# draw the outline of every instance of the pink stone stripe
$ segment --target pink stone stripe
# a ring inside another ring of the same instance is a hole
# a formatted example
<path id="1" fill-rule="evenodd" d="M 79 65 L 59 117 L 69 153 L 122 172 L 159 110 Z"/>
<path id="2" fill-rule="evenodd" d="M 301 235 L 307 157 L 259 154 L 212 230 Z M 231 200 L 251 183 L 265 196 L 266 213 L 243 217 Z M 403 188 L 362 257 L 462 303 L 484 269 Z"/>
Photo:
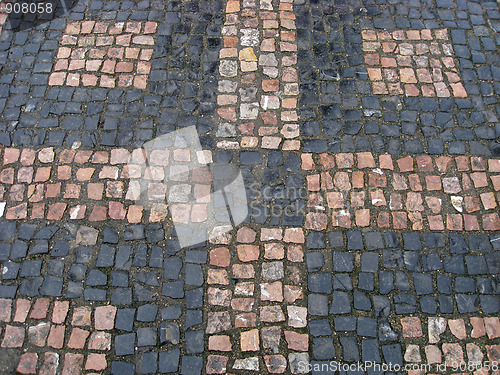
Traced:
<path id="1" fill-rule="evenodd" d="M 86 220 L 90 222 L 109 220 L 125 220 L 131 223 L 138 223 L 144 219 L 150 222 L 164 221 L 168 213 L 166 202 L 167 188 L 165 182 L 175 172 L 174 168 L 180 168 L 191 163 L 192 158 L 205 158 L 205 152 L 201 155 L 193 151 L 191 156 L 184 150 L 155 150 L 150 164 L 146 163 L 148 156 L 144 149 L 114 149 L 110 151 L 65 149 L 59 150 L 49 147 L 38 150 L 11 148 L 0 149 L 2 164 L 0 168 L 0 216 L 10 220 L 33 219 L 64 220 Z M 180 204 L 173 204 L 169 207 L 174 221 L 183 222 L 201 222 L 207 219 L 206 211 L 210 200 L 211 177 L 207 170 L 200 167 L 186 172 L 193 183 L 194 200 L 192 205 Z"/>
<path id="2" fill-rule="evenodd" d="M 265 228 L 255 226 L 238 228 L 236 236 L 229 235 L 218 238 L 211 251 L 207 279 L 207 302 L 209 306 L 207 326 L 208 342 L 208 354 L 205 373 L 210 374 L 232 373 L 245 370 L 260 373 L 295 373 L 298 361 L 308 362 L 309 336 L 307 329 L 307 304 L 302 277 L 306 274 L 303 251 L 304 233 L 302 228 Z M 296 109 L 298 94 L 296 28 L 292 0 L 283 0 L 277 6 L 270 1 L 263 0 L 258 3 L 253 0 L 229 0 L 226 5 L 226 17 L 223 29 L 224 45 L 220 54 L 216 125 L 217 147 L 228 149 L 271 149 L 300 150 L 298 116 Z"/>
<path id="3" fill-rule="evenodd" d="M 339 227 L 344 228 L 377 226 L 383 228 L 441 231 L 445 229 L 455 231 L 500 230 L 500 218 L 497 210 L 500 200 L 500 159 L 487 159 L 480 157 L 459 156 L 454 158 L 446 156 L 432 157 L 427 155 L 402 157 L 394 162 L 391 155 L 379 155 L 377 163 L 371 152 L 356 153 L 344 153 L 302 154 L 302 169 L 309 172 L 307 176 L 307 189 L 309 193 L 305 228 L 312 230 L 325 230 L 329 227 Z"/>
<path id="4" fill-rule="evenodd" d="M 415 157 L 407 156 L 393 161 L 391 154 L 380 155 L 377 162 L 371 152 L 353 154 L 345 153 L 302 154 L 302 168 L 306 175 L 308 198 L 305 229 L 324 230 L 329 226 L 346 228 L 376 226 L 383 228 L 425 230 L 500 230 L 498 207 L 500 203 L 500 159 L 462 156 L 453 157 L 420 155 Z M 173 167 L 180 165 L 185 158 L 184 150 L 162 151 L 167 154 L 153 160 L 151 165 L 145 165 L 144 149 L 100 151 L 63 149 L 58 151 L 51 147 L 38 150 L 11 148 L 0 149 L 2 164 L 0 168 L 0 216 L 9 220 L 30 219 L 103 221 L 108 219 L 117 220 L 159 222 L 165 219 L 168 213 L 165 202 L 154 202 L 145 207 L 141 196 L 166 196 L 165 186 L 161 186 Z M 174 204 L 170 208 L 175 221 L 199 222 L 206 220 L 211 182 L 211 176 L 196 168 L 191 174 L 194 184 L 195 201 L 192 207 Z M 141 179 L 146 185 L 143 191 L 136 179 Z"/>
<path id="5" fill-rule="evenodd" d="M 225 24 L 222 31 L 224 38 L 224 47 L 220 52 L 217 122 L 218 147 L 227 149 L 244 148 L 254 148 L 292 150 L 300 150 L 300 141 L 296 139 L 299 135 L 298 115 L 296 110 L 298 93 L 297 62 L 297 51 L 295 18 L 292 1 L 281 1 L 277 10 L 270 1 L 261 1 L 260 6 L 251 0 L 238 1 L 231 0 L 227 3 Z"/>
<path id="6" fill-rule="evenodd" d="M 243 227 L 237 231 L 236 236 L 227 235 L 219 238 L 210 251 L 207 279 L 207 302 L 209 307 L 206 332 L 209 336 L 206 374 L 232 373 L 236 370 L 257 371 L 262 374 L 269 373 L 290 373 L 290 365 L 300 358 L 308 360 L 309 336 L 307 332 L 307 312 L 305 292 L 302 288 L 304 281 L 305 269 L 303 247 L 305 240 L 303 228 L 265 228 L 255 229 Z M 280 355 L 276 351 L 284 345 L 288 350 L 279 349 Z M 230 249 L 236 249 L 235 254 L 231 255 Z"/>

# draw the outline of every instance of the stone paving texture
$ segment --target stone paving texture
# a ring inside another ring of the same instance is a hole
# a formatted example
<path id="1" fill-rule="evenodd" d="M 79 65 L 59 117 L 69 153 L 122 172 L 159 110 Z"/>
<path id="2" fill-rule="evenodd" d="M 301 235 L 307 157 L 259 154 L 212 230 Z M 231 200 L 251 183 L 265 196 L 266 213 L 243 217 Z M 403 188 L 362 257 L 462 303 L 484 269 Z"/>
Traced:
<path id="1" fill-rule="evenodd" d="M 500 374 L 500 288 L 500 125 L 499 4 L 492 1 L 440 0 L 338 1 L 312 0 L 86 1 L 69 3 L 49 17 L 7 14 L 4 2 L 0 7 L 0 373 L 25 374 L 306 374 L 362 373 L 371 374 Z M 235 166 L 243 175 L 245 190 L 234 195 L 216 194 Z M 195 127 L 202 149 L 194 149 L 177 134 Z M 242 220 L 231 207 L 247 193 L 248 213 Z"/>

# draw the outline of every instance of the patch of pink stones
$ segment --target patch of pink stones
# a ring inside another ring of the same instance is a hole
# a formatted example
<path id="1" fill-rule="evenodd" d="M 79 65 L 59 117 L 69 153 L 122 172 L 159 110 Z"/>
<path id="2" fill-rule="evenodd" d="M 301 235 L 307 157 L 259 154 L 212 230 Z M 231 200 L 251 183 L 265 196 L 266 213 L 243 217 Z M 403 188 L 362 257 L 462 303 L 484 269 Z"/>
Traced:
<path id="1" fill-rule="evenodd" d="M 296 66 L 297 62 L 297 53 L 295 15 L 293 11 L 293 2 L 289 0 L 280 1 L 277 10 L 271 1 L 265 0 L 258 1 L 254 0 L 228 0 L 226 8 L 226 17 L 223 29 L 224 47 L 220 52 L 217 122 L 218 129 L 226 133 L 227 139 L 221 140 L 216 145 L 220 148 L 232 149 L 239 148 L 254 148 L 292 150 L 300 150 L 300 141 L 296 139 L 299 135 L 298 115 L 296 109 L 299 90 Z"/>
<path id="2" fill-rule="evenodd" d="M 307 179 L 307 189 L 309 193 L 307 206 L 310 211 L 306 216 L 305 229 L 316 230 L 324 230 L 328 227 L 350 228 L 355 227 L 375 227 L 384 228 L 441 231 L 446 229 L 452 231 L 500 231 L 500 217 L 498 211 L 500 200 L 500 159 L 488 159 L 481 157 L 457 156 L 458 157 L 421 155 L 416 157 L 408 156 L 394 160 L 390 154 L 379 155 L 378 160 L 369 151 L 360 153 L 344 153 L 302 154 L 302 169 L 308 172 Z"/>
<path id="3" fill-rule="evenodd" d="M 9 348 L 13 350 L 19 350 L 20 358 L 16 369 L 17 373 L 25 374 L 56 375 L 82 374 L 95 375 L 104 373 L 108 366 L 108 361 L 106 357 L 111 348 L 111 331 L 114 327 L 114 321 L 117 309 L 113 306 L 100 306 L 96 307 L 86 306 L 73 306 L 67 301 L 52 301 L 48 298 L 39 298 L 32 300 L 18 298 L 14 300 L 8 299 L 0 299 L 0 335 L 1 341 L 0 348 Z"/>
<path id="4" fill-rule="evenodd" d="M 364 58 L 369 78 L 372 83 L 373 93 L 377 95 L 397 95 L 433 97 L 468 97 L 455 64 L 453 48 L 450 42 L 447 29 L 438 29 L 432 30 L 424 29 L 422 30 L 396 30 L 392 32 L 384 31 L 366 30 L 362 31 Z"/>
<path id="5" fill-rule="evenodd" d="M 405 362 L 416 366 L 427 365 L 424 370 L 414 370 L 407 373 L 414 375 L 425 373 L 442 373 L 452 371 L 456 373 L 477 375 L 500 374 L 500 346 L 498 342 L 500 335 L 500 319 L 496 317 L 476 317 L 449 319 L 442 317 L 430 317 L 423 319 L 416 317 L 405 317 L 400 320 L 402 336 L 405 351 L 404 358 Z"/>
<path id="6" fill-rule="evenodd" d="M 150 60 L 153 54 L 154 38 L 157 28 L 157 22 L 137 22 L 133 21 L 112 23 L 108 22 L 99 22 L 87 20 L 68 23 L 57 53 L 57 60 L 53 67 L 53 72 L 49 77 L 49 85 L 54 86 L 94 86 L 111 88 L 132 86 L 139 89 L 145 89 L 151 66 Z"/>

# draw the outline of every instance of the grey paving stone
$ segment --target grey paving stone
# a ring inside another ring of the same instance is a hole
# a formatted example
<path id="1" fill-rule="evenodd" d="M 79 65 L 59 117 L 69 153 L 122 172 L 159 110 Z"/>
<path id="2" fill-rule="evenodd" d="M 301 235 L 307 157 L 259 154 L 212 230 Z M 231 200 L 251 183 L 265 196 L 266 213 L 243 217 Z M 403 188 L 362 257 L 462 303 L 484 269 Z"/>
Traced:
<path id="1" fill-rule="evenodd" d="M 330 273 L 318 273 L 316 274 L 312 274 L 308 276 L 308 287 L 309 291 L 316 293 L 324 293 L 329 294 L 332 290 L 332 278 Z"/>
<path id="2" fill-rule="evenodd" d="M 136 364 L 127 362 L 119 361 L 113 361 L 111 364 L 111 374 L 115 375 L 126 374 L 131 374 L 135 373 L 135 365 Z"/>
<path id="3" fill-rule="evenodd" d="M 351 311 L 351 305 L 350 301 L 349 294 L 345 292 L 335 291 L 332 296 L 332 300 L 336 302 L 331 304 L 330 314 L 343 314 L 350 313 Z"/>
<path id="4" fill-rule="evenodd" d="M 189 354 L 198 354 L 203 353 L 204 349 L 204 331 L 200 330 L 196 331 L 189 331 L 185 333 L 186 347 L 186 352 Z"/>
<path id="5" fill-rule="evenodd" d="M 135 345 L 136 333 L 130 333 L 128 334 L 116 335 L 114 342 L 114 347 L 116 355 L 121 356 L 131 355 L 135 353 L 135 348 L 134 350 Z"/>
<path id="6" fill-rule="evenodd" d="M 310 334 L 316 337 L 319 336 L 329 336 L 333 333 L 332 332 L 329 321 L 328 319 L 316 319 L 318 320 L 313 320 L 309 322 L 308 321 L 309 330 Z M 337 327 L 334 329 L 338 330 Z"/>
<path id="7" fill-rule="evenodd" d="M 184 375 L 192 375 L 190 374 L 196 375 L 201 374 L 203 369 L 203 358 L 194 356 L 182 356 L 181 367 L 181 374 Z"/>
<path id="8" fill-rule="evenodd" d="M 159 353 L 159 371 L 162 373 L 174 372 L 178 371 L 180 355 L 179 349 L 174 349 L 167 351 L 163 351 Z"/>
<path id="9" fill-rule="evenodd" d="M 318 272 L 316 271 L 322 270 L 321 269 L 325 263 L 323 254 L 319 252 L 309 252 L 307 253 L 306 254 L 306 263 L 308 272 Z"/>
<path id="10" fill-rule="evenodd" d="M 335 354 L 335 349 L 333 345 L 333 339 L 324 337 L 325 338 L 314 338 L 313 341 L 312 350 L 314 358 L 321 360 L 325 360 L 334 358 Z"/>
<path id="11" fill-rule="evenodd" d="M 157 341 L 157 333 L 153 328 L 147 327 L 141 327 L 137 329 L 137 347 L 151 346 L 155 346 Z"/>
<path id="12" fill-rule="evenodd" d="M 328 314 L 328 297 L 324 295 L 316 294 L 310 294 L 308 297 L 308 313 L 313 316 L 327 316 Z"/>

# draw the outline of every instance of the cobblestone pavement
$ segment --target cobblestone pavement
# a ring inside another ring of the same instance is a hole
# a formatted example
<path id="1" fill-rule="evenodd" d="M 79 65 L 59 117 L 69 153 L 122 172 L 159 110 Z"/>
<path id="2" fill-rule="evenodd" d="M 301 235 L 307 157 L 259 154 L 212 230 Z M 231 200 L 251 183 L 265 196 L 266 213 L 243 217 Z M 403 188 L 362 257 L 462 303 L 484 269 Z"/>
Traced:
<path id="1" fill-rule="evenodd" d="M 56 14 L 10 14 L 14 3 L 0 3 L 0 338 L 0 373 L 5 374 L 275 374 L 500 374 L 500 215 L 500 57 L 500 15 L 498 2 L 455 0 L 297 0 L 109 1 L 89 0 L 51 4 Z"/>

